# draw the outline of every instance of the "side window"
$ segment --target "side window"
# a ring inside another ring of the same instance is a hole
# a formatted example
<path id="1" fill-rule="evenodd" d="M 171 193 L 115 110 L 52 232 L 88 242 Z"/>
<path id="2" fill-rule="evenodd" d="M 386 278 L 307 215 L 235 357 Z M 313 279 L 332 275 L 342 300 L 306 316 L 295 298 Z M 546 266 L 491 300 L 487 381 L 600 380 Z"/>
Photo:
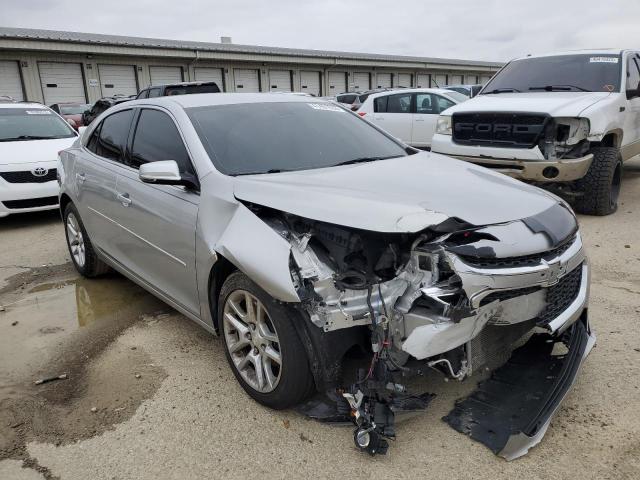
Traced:
<path id="1" fill-rule="evenodd" d="M 59 114 L 60 114 L 60 110 L 58 105 L 56 104 L 52 105 L 49 107 L 55 112 Z"/>
<path id="2" fill-rule="evenodd" d="M 176 160 L 181 173 L 195 174 L 185 146 L 179 133 L 172 119 L 166 114 L 160 111 L 151 109 L 143 109 L 140 115 L 136 129 L 132 149 L 132 167 L 136 168 L 145 163 L 166 160 Z"/>
<path id="3" fill-rule="evenodd" d="M 410 93 L 406 94 L 400 94 L 392 95 L 388 96 L 387 113 L 411 113 L 411 96 L 413 96 Z"/>
<path id="4" fill-rule="evenodd" d="M 640 63 L 637 55 L 633 55 L 628 58 L 627 71 L 627 79 L 626 88 L 629 90 L 635 90 L 639 88 L 640 80 Z"/>
<path id="5" fill-rule="evenodd" d="M 416 114 L 438 114 L 439 110 L 433 95 L 428 93 L 416 93 Z"/>
<path id="6" fill-rule="evenodd" d="M 161 96 L 161 89 L 159 88 L 153 88 L 148 90 L 148 98 L 152 98 Z"/>
<path id="7" fill-rule="evenodd" d="M 445 98 L 440 96 L 436 96 L 437 100 L 438 111 L 433 113 L 440 113 L 449 108 L 455 105 L 455 103 Z"/>
<path id="8" fill-rule="evenodd" d="M 374 101 L 374 111 L 376 112 L 383 113 L 387 112 L 388 96 L 380 96 L 382 97 L 375 98 Z"/>
<path id="9" fill-rule="evenodd" d="M 86 145 L 86 148 L 92 152 L 96 154 L 97 154 L 97 150 L 98 140 L 99 137 L 101 124 L 96 127 L 92 133 L 90 138 Z"/>
<path id="10" fill-rule="evenodd" d="M 137 95 L 136 99 L 141 99 L 148 98 L 149 91 L 150 90 L 146 89 L 142 91 Z"/>
<path id="11" fill-rule="evenodd" d="M 124 154 L 134 110 L 125 110 L 110 115 L 103 120 L 101 125 L 96 147 L 95 153 L 100 156 L 119 162 L 124 162 Z"/>

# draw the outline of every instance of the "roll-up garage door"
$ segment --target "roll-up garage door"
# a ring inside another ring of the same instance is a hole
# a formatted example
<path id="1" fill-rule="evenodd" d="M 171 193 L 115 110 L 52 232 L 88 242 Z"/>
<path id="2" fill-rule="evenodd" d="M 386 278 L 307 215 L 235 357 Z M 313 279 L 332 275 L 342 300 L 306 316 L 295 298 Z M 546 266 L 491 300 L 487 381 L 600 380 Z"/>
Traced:
<path id="1" fill-rule="evenodd" d="M 321 89 L 320 72 L 308 71 L 300 71 L 300 90 L 303 92 L 318 96 L 322 95 L 321 94 Z"/>
<path id="2" fill-rule="evenodd" d="M 160 85 L 178 83 L 183 82 L 182 67 L 155 66 L 149 66 L 150 73 L 151 85 Z"/>
<path id="3" fill-rule="evenodd" d="M 259 72 L 258 70 L 250 69 L 234 69 L 235 85 L 235 91 L 240 92 L 260 92 Z"/>
<path id="4" fill-rule="evenodd" d="M 443 87 L 447 85 L 447 75 L 443 74 L 436 74 L 435 77 L 435 85 L 433 86 L 439 87 Z"/>
<path id="5" fill-rule="evenodd" d="M 419 88 L 427 88 L 431 87 L 431 75 L 429 74 L 417 74 L 416 77 L 416 87 Z"/>
<path id="6" fill-rule="evenodd" d="M 43 62 L 39 62 L 38 66 L 43 94 L 45 104 L 50 105 L 55 103 L 70 102 L 78 102 L 82 103 L 86 102 L 86 96 L 81 64 L 71 63 Z"/>
<path id="7" fill-rule="evenodd" d="M 478 80 L 478 76 L 476 75 L 466 75 L 465 80 L 466 84 L 476 84 Z"/>
<path id="8" fill-rule="evenodd" d="M 21 101 L 24 100 L 24 96 L 19 67 L 19 63 L 16 61 L 0 61 L 0 96 L 8 96 L 17 101 Z"/>
<path id="9" fill-rule="evenodd" d="M 408 73 L 399 73 L 397 79 L 397 86 L 410 88 L 412 85 L 412 74 Z"/>
<path id="10" fill-rule="evenodd" d="M 135 67 L 131 65 L 104 65 L 100 64 L 98 66 L 102 96 L 110 96 L 118 94 L 125 95 L 136 95 L 138 91 L 135 71 Z"/>
<path id="11" fill-rule="evenodd" d="M 377 73 L 377 88 L 391 88 L 392 86 L 392 74 L 390 73 Z"/>
<path id="12" fill-rule="evenodd" d="M 221 91 L 225 91 L 224 87 L 223 72 L 222 68 L 202 67 L 198 67 L 194 69 L 195 73 L 195 80 L 198 81 L 209 82 L 213 81 L 217 84 Z"/>
<path id="13" fill-rule="evenodd" d="M 290 70 L 269 70 L 269 87 L 270 91 L 281 91 L 288 92 L 292 91 L 292 78 Z"/>
<path id="14" fill-rule="evenodd" d="M 353 75 L 353 89 L 356 91 L 365 91 L 370 89 L 370 74 L 366 72 L 355 72 Z"/>
<path id="15" fill-rule="evenodd" d="M 346 74 L 345 72 L 330 71 L 328 77 L 328 95 L 336 95 L 347 91 Z"/>
<path id="16" fill-rule="evenodd" d="M 464 75 L 455 74 L 453 75 L 449 75 L 448 79 L 449 83 L 449 85 L 464 84 Z"/>

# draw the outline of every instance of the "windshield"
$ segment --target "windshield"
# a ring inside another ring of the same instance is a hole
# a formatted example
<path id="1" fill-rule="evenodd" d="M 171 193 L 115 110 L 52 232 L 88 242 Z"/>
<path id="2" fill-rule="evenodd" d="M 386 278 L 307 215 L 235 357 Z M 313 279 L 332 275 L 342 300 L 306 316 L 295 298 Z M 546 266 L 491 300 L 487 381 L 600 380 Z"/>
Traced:
<path id="1" fill-rule="evenodd" d="M 490 80 L 483 90 L 482 94 L 509 92 L 550 91 L 574 91 L 607 92 L 620 91 L 620 75 L 621 67 L 619 55 L 580 54 L 529 58 L 513 61 Z"/>
<path id="2" fill-rule="evenodd" d="M 346 162 L 373 160 L 408 155 L 403 147 L 366 122 L 336 105 L 324 103 L 289 102 L 277 103 L 269 102 L 197 107 L 186 110 L 215 167 L 224 174 L 235 175 L 321 168 L 333 166 Z"/>
<path id="3" fill-rule="evenodd" d="M 60 105 L 60 111 L 62 115 L 80 115 L 85 111 L 91 108 L 91 104 L 76 104 L 72 105 Z"/>
<path id="4" fill-rule="evenodd" d="M 447 91 L 446 96 L 454 100 L 458 103 L 464 102 L 465 101 L 469 99 L 469 96 L 462 93 L 457 92 L 459 91 L 455 91 L 451 90 L 453 91 Z"/>
<path id="5" fill-rule="evenodd" d="M 10 141 L 65 138 L 76 136 L 74 130 L 70 127 L 68 123 L 49 110 L 35 108 L 31 109 L 19 108 L 0 108 L 0 141 Z"/>

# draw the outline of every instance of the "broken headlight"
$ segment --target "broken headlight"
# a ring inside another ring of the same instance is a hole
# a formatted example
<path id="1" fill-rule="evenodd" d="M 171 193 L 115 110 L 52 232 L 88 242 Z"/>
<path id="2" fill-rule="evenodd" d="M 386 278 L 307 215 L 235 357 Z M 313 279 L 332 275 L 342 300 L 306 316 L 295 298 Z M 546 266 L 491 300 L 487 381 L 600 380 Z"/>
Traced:
<path id="1" fill-rule="evenodd" d="M 436 133 L 444 135 L 452 135 L 452 117 L 449 115 L 440 115 L 437 120 Z"/>

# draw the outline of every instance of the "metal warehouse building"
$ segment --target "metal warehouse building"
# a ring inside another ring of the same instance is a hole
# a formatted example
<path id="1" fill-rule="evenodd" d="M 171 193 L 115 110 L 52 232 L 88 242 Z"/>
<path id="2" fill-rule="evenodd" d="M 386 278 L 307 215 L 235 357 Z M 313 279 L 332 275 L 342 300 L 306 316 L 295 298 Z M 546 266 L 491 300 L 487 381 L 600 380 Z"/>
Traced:
<path id="1" fill-rule="evenodd" d="M 240 45 L 231 43 L 231 39 L 222 36 L 221 43 L 210 43 L 17 28 L 0 28 L 0 95 L 8 95 L 17 100 L 28 100 L 51 104 L 61 102 L 93 102 L 102 97 L 117 94 L 132 95 L 148 85 L 186 81 L 216 81 L 223 90 L 240 92 L 295 91 L 307 92 L 316 95 L 333 95 L 344 92 L 391 86 L 422 87 L 462 83 L 485 83 L 499 67 L 500 63 L 434 58 L 385 55 Z"/>

